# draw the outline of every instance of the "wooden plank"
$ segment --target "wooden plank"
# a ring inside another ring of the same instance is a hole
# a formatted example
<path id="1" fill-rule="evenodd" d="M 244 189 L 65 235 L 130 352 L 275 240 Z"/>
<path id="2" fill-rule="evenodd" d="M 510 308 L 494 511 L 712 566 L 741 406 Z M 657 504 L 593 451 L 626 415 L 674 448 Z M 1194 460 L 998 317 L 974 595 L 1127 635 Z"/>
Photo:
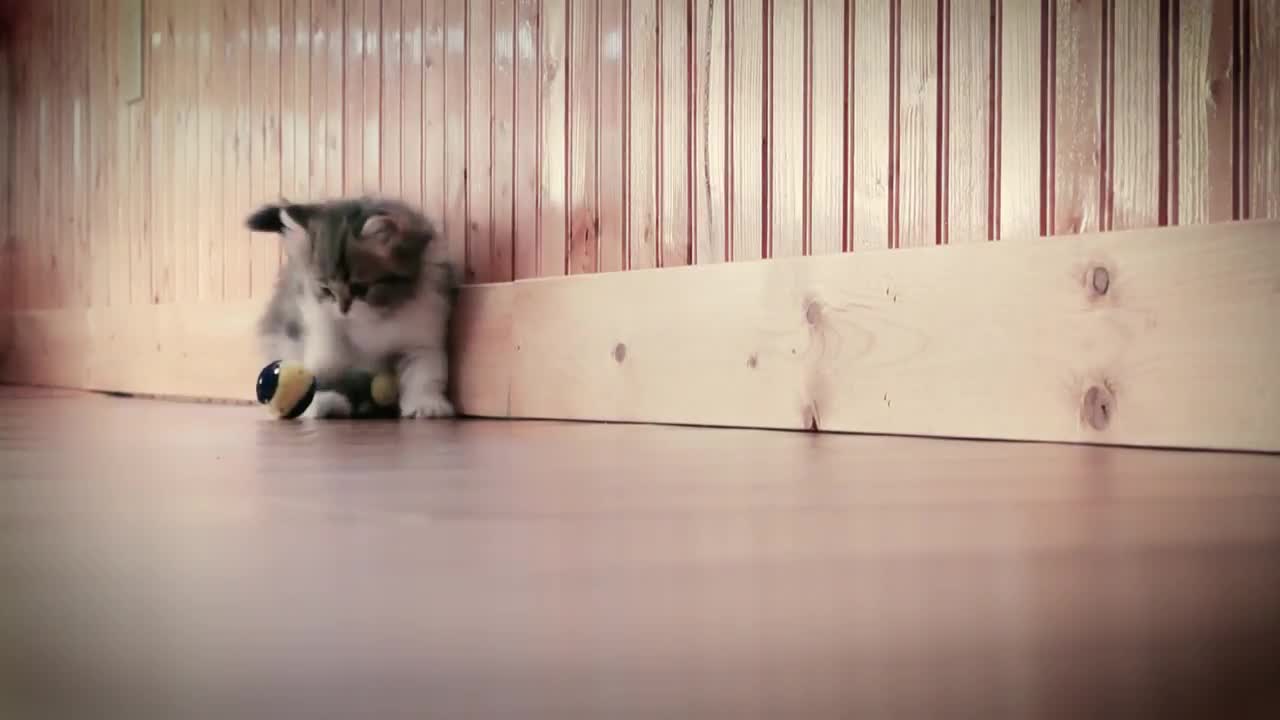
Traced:
<path id="1" fill-rule="evenodd" d="M 938 93 L 943 81 L 939 76 L 938 49 L 939 6 L 935 0 L 901 0 L 899 38 L 900 55 L 897 121 L 899 134 L 897 151 L 896 208 L 897 214 L 894 241 L 896 247 L 916 247 L 936 244 L 939 238 L 938 193 L 939 134 Z"/>
<path id="2" fill-rule="evenodd" d="M 91 157 L 92 150 L 90 132 L 92 127 L 89 112 L 90 48 L 91 5 L 83 2 L 66 2 L 63 11 L 63 28 L 58 29 L 64 35 L 67 69 L 65 91 L 68 95 L 67 121 L 67 167 L 64 173 L 62 186 L 64 194 L 63 226 L 68 234 L 71 255 L 74 259 L 71 299 L 76 306 L 88 306 L 91 302 L 94 271 L 95 267 L 88 213 Z"/>
<path id="3" fill-rule="evenodd" d="M 376 194 L 382 191 L 381 145 L 381 119 L 383 107 L 381 55 L 383 51 L 382 24 L 382 0 L 363 0 L 364 22 L 363 26 L 364 40 L 362 59 L 358 71 L 363 73 L 363 98 L 356 98 L 362 105 L 363 127 L 361 131 L 363 135 L 362 150 L 364 167 L 361 193 Z M 349 14 L 357 11 L 353 8 L 348 8 Z"/>
<path id="4" fill-rule="evenodd" d="M 1114 60 L 1107 66 L 1112 74 L 1108 107 L 1112 108 L 1111 135 L 1109 142 L 1111 162 L 1107 170 L 1108 185 L 1105 191 L 1108 200 L 1109 226 L 1118 229 L 1157 226 L 1161 219 L 1162 172 L 1166 155 L 1160 139 L 1164 112 L 1161 102 L 1161 45 L 1160 0 L 1131 0 L 1114 4 Z"/>
<path id="5" fill-rule="evenodd" d="M 36 41 L 41 48 L 56 48 L 52 53 L 35 52 L 32 62 L 34 69 L 34 86 L 39 95 L 36 131 L 39 168 L 36 174 L 36 205 L 38 209 L 33 236 L 38 264 L 30 285 L 33 308 L 55 308 L 61 306 L 67 291 L 62 260 L 62 237 L 57 228 L 58 201 L 61 196 L 58 185 L 61 168 L 59 157 L 58 119 L 61 104 L 57 76 L 62 57 L 56 50 L 59 35 L 56 31 L 57 5 L 50 3 L 38 12 L 39 23 L 36 27 Z"/>
<path id="6" fill-rule="evenodd" d="M 365 173 L 365 111 L 375 112 L 376 108 L 367 108 L 364 87 L 365 82 L 364 63 L 366 42 L 364 5 L 366 0 L 345 0 L 339 5 L 342 13 L 343 59 L 341 66 L 341 84 L 339 94 L 342 104 L 343 149 L 342 158 L 342 193 L 348 196 L 361 194 L 366 190 Z"/>
<path id="7" fill-rule="evenodd" d="M 810 114 L 808 143 L 810 212 L 809 250 L 811 254 L 835 253 L 845 249 L 847 188 L 845 170 L 848 147 L 848 98 L 846 94 L 846 82 L 855 73 L 847 67 L 853 3 L 811 2 L 809 23 L 812 48 L 809 60 L 811 84 L 809 95 Z"/>
<path id="8" fill-rule="evenodd" d="M 283 0 L 281 8 L 281 195 L 293 201 L 305 201 L 312 198 L 311 139 L 310 99 L 311 75 L 311 0 Z"/>
<path id="9" fill-rule="evenodd" d="M 597 64 L 599 39 L 596 2 L 570 2 L 567 60 L 566 65 L 568 96 L 568 159 L 569 205 L 568 272 L 572 274 L 596 272 L 598 268 L 598 235 L 599 227 L 597 185 Z"/>
<path id="10" fill-rule="evenodd" d="M 1180 0 L 1179 9 L 1176 113 L 1177 131 L 1176 166 L 1176 194 L 1171 223 L 1180 224 L 1219 222 L 1232 219 L 1233 197 L 1233 169 L 1232 110 L 1235 103 L 1232 70 L 1233 0 Z"/>
<path id="11" fill-rule="evenodd" d="M 12 313 L 16 309 L 15 282 L 17 273 L 16 262 L 16 241 L 17 231 L 12 204 L 13 198 L 13 153 L 16 140 L 15 131 L 15 114 L 16 94 L 13 78 L 13 66 L 12 45 L 0 46 L 0 166 L 4 172 L 0 179 L 0 364 L 9 351 L 12 341 Z"/>
<path id="12" fill-rule="evenodd" d="M 732 151 L 729 159 L 731 182 L 729 233 L 733 260 L 750 260 L 763 258 L 767 216 L 763 207 L 766 190 L 762 155 L 765 139 L 764 107 L 765 83 L 763 58 L 765 53 L 764 30 L 766 20 L 761 5 L 754 3 L 735 3 L 727 8 L 731 55 L 729 75 L 732 92 L 729 102 L 729 121 Z"/>
<path id="13" fill-rule="evenodd" d="M 118 58 L 120 78 L 119 89 L 120 101 L 124 103 L 133 103 L 143 100 L 145 55 L 146 40 L 143 7 L 144 0 L 118 0 L 119 35 Z"/>
<path id="14" fill-rule="evenodd" d="M 1046 170 L 1050 184 L 1047 234 L 1071 234 L 1108 229 L 1100 187 L 1105 178 L 1109 147 L 1105 143 L 1105 126 L 1109 126 L 1111 115 L 1102 102 L 1106 96 L 1102 83 L 1106 53 L 1112 44 L 1102 34 L 1111 28 L 1104 21 L 1105 0 L 1058 1 L 1052 8 L 1054 15 L 1051 71 L 1053 95 L 1050 104 L 1053 110 L 1051 121 L 1052 152 L 1051 163 Z"/>
<path id="15" fill-rule="evenodd" d="M 618 273 L 464 288 L 460 302 L 455 386 L 460 406 L 477 415 L 628 421 L 1280 451 L 1280 384 L 1273 367 L 1280 343 L 1273 327 L 1280 299 L 1272 290 L 1280 280 L 1279 221 L 1092 233 L 1055 243 L 977 243 L 899 252 L 828 256 L 639 273 Z M 255 369 L 250 328 L 262 305 L 252 302 L 26 311 L 15 316 L 18 352 L 0 372 L 3 381 L 77 385 L 110 390 L 248 399 Z M 973 323 L 996 306 L 1011 308 L 994 323 Z"/>
<path id="16" fill-rule="evenodd" d="M 223 219 L 221 167 L 222 127 L 221 87 L 226 69 L 221 60 L 221 40 L 216 31 L 219 9 L 211 3 L 201 3 L 195 20 L 198 34 L 197 59 L 197 166 L 194 181 L 196 192 L 190 211 L 195 213 L 198 276 L 197 299 L 203 302 L 217 302 L 223 298 Z"/>
<path id="17" fill-rule="evenodd" d="M 596 234 L 597 246 L 596 268 L 600 271 L 617 271 L 625 268 L 627 223 L 625 211 L 626 145 L 625 101 L 627 61 L 624 37 L 628 21 L 625 12 L 627 4 L 624 0 L 602 0 L 598 10 L 598 80 L 597 99 L 598 105 L 597 128 L 598 132 Z"/>
<path id="18" fill-rule="evenodd" d="M 993 93 L 991 55 L 992 44 L 990 15 L 992 0 L 948 0 L 946 22 L 948 54 L 943 62 L 947 68 L 944 89 L 944 104 L 941 190 L 944 206 L 939 210 L 944 223 L 940 230 L 941 242 L 966 241 L 982 242 L 994 238 L 991 217 L 992 117 Z"/>
<path id="19" fill-rule="evenodd" d="M 8 254 L 12 268 L 13 280 L 10 296 L 13 309 L 29 309 L 32 305 L 32 289 L 34 274 L 35 235 L 33 225 L 35 176 L 40 172 L 38 167 L 33 167 L 31 183 L 12 182 L 12 236 L 8 243 Z M 12 93 L 13 139 L 13 168 L 36 165 L 35 120 L 33 110 L 35 102 L 33 67 L 28 48 L 33 39 L 25 33 L 13 38 L 10 48 Z M 6 173 L 11 183 L 17 173 Z"/>
<path id="20" fill-rule="evenodd" d="M 444 74 L 443 193 L 444 218 L 443 233 L 448 249 L 448 258 L 460 268 L 465 268 L 467 260 L 468 132 L 468 63 L 467 42 L 469 35 L 466 0 L 447 0 L 444 12 Z"/>
<path id="21" fill-rule="evenodd" d="M 472 3 L 467 6 L 467 42 L 466 195 L 466 258 L 465 273 L 468 282 L 487 282 L 490 277 L 492 264 L 491 187 L 493 173 L 492 154 L 492 71 L 493 51 L 490 3 Z"/>
<path id="22" fill-rule="evenodd" d="M 403 199 L 403 174 L 404 156 L 402 151 L 404 119 L 402 105 L 403 92 L 402 61 L 404 29 L 402 0 L 383 0 L 381 11 L 381 80 L 382 84 L 380 122 L 380 144 L 381 192 L 389 196 Z M 413 203 L 417 204 L 419 198 L 414 198 Z"/>
<path id="23" fill-rule="evenodd" d="M 517 279 L 537 276 L 539 263 L 540 157 L 541 72 L 539 66 L 539 0 L 517 0 L 515 7 L 514 62 L 513 214 L 512 253 L 513 276 Z"/>
<path id="24" fill-rule="evenodd" d="M 996 154 L 994 183 L 997 206 L 993 213 L 995 238 L 1022 238 L 1040 236 L 1044 210 L 1041 194 L 1044 182 L 1041 147 L 1041 132 L 1044 127 L 1042 72 L 1042 3 L 1035 0 L 994 0 L 998 37 L 995 41 L 996 57 L 996 80 L 999 91 L 994 121 L 996 125 L 992 147 Z"/>
<path id="25" fill-rule="evenodd" d="M 225 148 L 223 180 L 225 224 L 224 279 L 224 297 L 229 300 L 249 299 L 252 291 L 251 283 L 254 239 L 244 225 L 245 209 L 253 206 L 250 183 L 252 129 L 250 113 L 253 69 L 251 65 L 249 0 L 233 0 L 223 5 L 227 79 L 224 98 L 228 126 L 224 135 Z"/>
<path id="26" fill-rule="evenodd" d="M 491 168 L 489 192 L 489 283 L 513 280 L 514 183 L 515 81 L 515 0 L 493 0 L 491 21 L 491 111 L 490 128 Z"/>
<path id="27" fill-rule="evenodd" d="M 424 51 L 423 0 L 402 0 L 401 12 L 400 89 L 401 134 L 400 169 L 401 197 L 415 205 L 422 206 L 424 199 L 423 179 L 424 161 L 423 151 L 426 123 L 424 108 Z M 428 209 L 427 216 L 437 223 L 440 217 Z M 438 165 L 438 156 L 431 162 Z M 432 107 L 432 115 L 439 107 Z"/>
<path id="28" fill-rule="evenodd" d="M 113 196 L 101 198 L 109 218 L 111 238 L 108 263 L 110 305 L 116 306 L 128 305 L 132 302 L 133 282 L 131 270 L 131 250 L 140 232 L 133 231 L 131 206 L 141 201 L 141 191 L 134 192 L 134 185 L 140 185 L 142 179 L 132 175 L 130 115 L 134 106 L 126 103 L 124 74 L 128 71 L 122 60 L 126 54 L 123 46 L 126 41 L 141 42 L 140 32 L 126 33 L 121 26 L 141 23 L 141 17 L 129 18 L 127 12 L 132 0 L 105 0 L 105 9 L 107 28 L 104 33 L 110 46 L 110 58 L 106 65 L 109 82 L 104 95 L 104 110 L 112 131 L 109 137 L 108 163 L 103 182 L 113 190 Z"/>
<path id="29" fill-rule="evenodd" d="M 345 153 L 346 141 L 344 129 L 344 87 L 346 67 L 345 60 L 346 35 L 344 21 L 344 3 L 340 0 L 313 0 L 313 23 L 318 29 L 314 37 L 313 66 L 322 70 L 312 75 L 323 81 L 319 84 L 313 80 L 313 88 L 323 86 L 323 94 L 313 100 L 313 113 L 323 119 L 322 132 L 318 132 L 317 139 L 322 144 L 323 152 L 312 159 L 319 164 L 316 176 L 316 193 L 323 189 L 324 197 L 335 198 L 344 192 Z"/>
<path id="30" fill-rule="evenodd" d="M 729 196 L 727 154 L 729 150 L 728 121 L 728 81 L 729 53 L 727 27 L 727 3 L 710 0 L 694 0 L 695 115 L 694 136 L 695 151 L 694 180 L 696 213 L 694 219 L 695 259 L 698 264 L 728 261 L 730 255 L 727 227 Z M 632 44 L 644 39 L 631 37 Z M 650 111 L 646 108 L 641 108 L 642 115 Z"/>
<path id="31" fill-rule="evenodd" d="M 509 387 L 512 416 L 677 423 L 1018 439 L 1280 450 L 1280 384 L 1273 367 L 1280 345 L 1274 326 L 1280 299 L 1271 289 L 1280 281 L 1280 222 L 1124 231 L 1056 243 L 980 243 L 893 253 L 831 256 L 653 273 L 633 273 L 517 283 L 508 343 L 476 349 L 476 355 L 515 353 Z M 973 323 L 996 306 L 1011 308 L 995 323 Z M 499 394 L 505 377 L 490 378 Z"/>
<path id="32" fill-rule="evenodd" d="M 253 104 L 251 166 L 251 201 L 240 213 L 245 214 L 263 203 L 279 201 L 281 194 L 281 9 L 280 0 L 253 0 L 252 34 Z M 277 239 L 263 234 L 252 234 L 251 292 L 255 296 L 267 296 L 273 291 L 281 260 L 281 246 Z"/>
<path id="33" fill-rule="evenodd" d="M 692 169 L 690 159 L 692 114 L 690 110 L 689 43 L 691 36 L 691 19 L 688 3 L 664 2 L 661 6 L 658 35 L 659 40 L 660 74 L 659 100 L 661 109 L 659 141 L 660 153 L 660 232 L 659 236 L 660 264 L 666 267 L 690 264 L 692 252 Z"/>
<path id="34" fill-rule="evenodd" d="M 176 274 L 176 239 L 173 213 L 175 177 L 175 105 L 174 0 L 152 0 L 147 3 L 145 15 L 150 43 L 145 72 L 147 90 L 144 102 L 149 113 L 150 163 L 150 191 L 148 195 L 147 237 L 152 260 L 152 303 L 173 303 L 177 297 Z M 247 157 L 247 136 L 245 148 Z"/>
<path id="35" fill-rule="evenodd" d="M 190 3 L 177 0 L 172 9 L 173 31 L 172 42 L 173 60 L 170 102 L 173 110 L 172 176 L 171 201 L 174 278 L 174 299 L 184 302 L 198 301 L 200 294 L 200 244 L 197 231 L 198 206 L 203 204 L 199 183 L 200 168 L 198 158 L 199 149 L 198 94 L 200 81 L 197 56 L 196 35 L 198 28 L 198 13 Z"/>
<path id="36" fill-rule="evenodd" d="M 117 103 L 113 75 L 117 18 L 109 0 L 92 0 L 87 4 L 88 98 L 86 121 L 88 129 L 85 221 L 94 225 L 86 234 L 89 241 L 88 265 L 90 286 L 87 301 L 89 306 L 106 306 L 112 303 L 111 293 L 114 246 L 122 238 L 116 225 L 118 202 L 118 187 L 111 176 L 116 166 L 114 155 L 116 138 Z M 12 141 L 6 127 L 0 135 L 7 147 Z M 8 200 L 8 192 L 0 189 L 0 204 Z M 4 224 L 5 232 L 9 233 L 9 226 Z M 0 165 L 8 170 L 7 162 Z"/>
<path id="37" fill-rule="evenodd" d="M 148 171 L 150 164 L 150 119 L 144 102 L 140 101 L 127 105 L 123 125 L 127 130 L 125 144 L 127 171 L 125 175 L 129 191 L 122 202 L 126 207 L 126 224 L 129 241 L 129 298 L 132 305 L 153 303 L 153 257 L 150 250 L 149 235 L 147 228 L 149 203 L 148 199 L 152 181 Z"/>
<path id="38" fill-rule="evenodd" d="M 657 171 L 658 163 L 657 119 L 660 106 L 657 100 L 657 80 L 659 72 L 659 50 L 657 28 L 658 4 L 631 2 L 626 47 L 629 53 L 627 107 L 628 138 L 627 203 L 628 225 L 628 267 L 632 269 L 652 268 L 658 265 L 657 227 L 658 219 Z"/>
<path id="39" fill-rule="evenodd" d="M 768 57 L 766 113 L 766 150 L 769 221 L 766 256 L 785 257 L 808 254 L 811 240 L 808 224 L 809 211 L 807 194 L 808 170 L 808 128 L 812 120 L 813 108 L 809 101 L 808 72 L 810 47 L 806 17 L 811 8 L 808 0 L 804 2 L 768 2 L 771 13 L 767 44 Z"/>
<path id="40" fill-rule="evenodd" d="M 1249 181 L 1249 218 L 1280 218 L 1280 8 L 1277 3 L 1264 0 L 1253 0 L 1250 24 L 1252 31 L 1250 39 L 1249 100 L 1250 116 L 1247 120 L 1250 126 L 1248 142 L 1251 174 Z"/>
<path id="41" fill-rule="evenodd" d="M 423 206 L 443 232 L 446 215 L 446 205 L 449 175 L 448 154 L 446 148 L 446 110 L 445 3 L 427 0 L 423 8 L 423 55 L 422 172 Z"/>
<path id="42" fill-rule="evenodd" d="M 851 235 L 848 246 L 854 250 L 889 248 L 890 124 L 890 0 L 858 0 L 855 5 L 852 27 L 852 67 L 859 69 L 850 76 L 851 136 L 849 166 L 852 170 L 849 201 Z"/>
<path id="43" fill-rule="evenodd" d="M 569 27 L 566 0 L 542 0 L 540 50 L 542 72 L 541 113 L 541 196 L 539 277 L 563 275 L 567 272 L 568 226 L 568 167 L 565 160 L 568 140 L 567 109 L 567 71 L 566 40 Z"/>

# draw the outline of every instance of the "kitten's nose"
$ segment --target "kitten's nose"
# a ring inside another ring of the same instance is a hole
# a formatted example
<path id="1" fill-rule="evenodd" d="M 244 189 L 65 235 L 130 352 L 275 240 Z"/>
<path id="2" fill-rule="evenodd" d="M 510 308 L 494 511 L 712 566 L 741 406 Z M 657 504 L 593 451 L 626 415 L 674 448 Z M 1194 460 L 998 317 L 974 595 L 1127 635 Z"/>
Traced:
<path id="1" fill-rule="evenodd" d="M 352 299 L 349 297 L 343 297 L 339 299 L 339 305 L 340 313 L 344 315 L 348 313 L 352 303 Z"/>

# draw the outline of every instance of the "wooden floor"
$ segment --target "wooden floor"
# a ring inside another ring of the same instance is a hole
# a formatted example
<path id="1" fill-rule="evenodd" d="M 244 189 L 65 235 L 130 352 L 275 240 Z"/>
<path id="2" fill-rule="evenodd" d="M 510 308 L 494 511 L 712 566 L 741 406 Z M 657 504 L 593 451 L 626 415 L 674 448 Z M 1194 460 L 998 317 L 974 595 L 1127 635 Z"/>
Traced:
<path id="1" fill-rule="evenodd" d="M 675 717 L 1261 717 L 1280 706 L 1280 457 L 641 426 L 482 422 L 307 424 L 268 421 L 260 408 L 181 404 L 8 388 L 0 397 L 0 718 Z"/>

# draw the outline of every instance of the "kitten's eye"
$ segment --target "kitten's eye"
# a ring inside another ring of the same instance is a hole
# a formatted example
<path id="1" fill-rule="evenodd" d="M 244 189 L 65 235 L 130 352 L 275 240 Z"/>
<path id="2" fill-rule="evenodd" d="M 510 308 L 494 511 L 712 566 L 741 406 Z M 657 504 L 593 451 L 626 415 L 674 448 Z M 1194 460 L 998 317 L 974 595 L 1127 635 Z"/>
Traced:
<path id="1" fill-rule="evenodd" d="M 320 288 L 321 296 L 328 299 L 334 299 L 335 297 L 334 293 L 327 287 Z"/>
<path id="2" fill-rule="evenodd" d="M 352 298 L 364 298 L 366 295 L 369 289 L 367 285 L 358 283 L 349 285 L 349 288 Z"/>

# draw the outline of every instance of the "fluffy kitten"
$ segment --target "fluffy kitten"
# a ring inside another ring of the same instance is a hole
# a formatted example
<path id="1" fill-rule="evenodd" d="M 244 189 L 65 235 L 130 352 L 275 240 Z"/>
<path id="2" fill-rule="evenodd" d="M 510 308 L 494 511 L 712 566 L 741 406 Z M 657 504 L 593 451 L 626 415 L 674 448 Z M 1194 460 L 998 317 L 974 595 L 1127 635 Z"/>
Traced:
<path id="1" fill-rule="evenodd" d="M 317 417 L 349 417 L 357 410 L 339 390 L 344 374 L 396 370 L 400 386 L 400 408 L 402 417 L 427 418 L 450 416 L 455 411 L 446 396 L 448 374 L 447 335 L 456 277 L 430 222 L 405 204 L 386 199 L 360 198 L 309 204 L 266 205 L 249 216 L 247 226 L 254 231 L 280 233 L 289 257 L 280 272 L 275 292 L 258 328 L 265 359 L 299 362 L 317 375 L 321 388 L 307 413 Z"/>

